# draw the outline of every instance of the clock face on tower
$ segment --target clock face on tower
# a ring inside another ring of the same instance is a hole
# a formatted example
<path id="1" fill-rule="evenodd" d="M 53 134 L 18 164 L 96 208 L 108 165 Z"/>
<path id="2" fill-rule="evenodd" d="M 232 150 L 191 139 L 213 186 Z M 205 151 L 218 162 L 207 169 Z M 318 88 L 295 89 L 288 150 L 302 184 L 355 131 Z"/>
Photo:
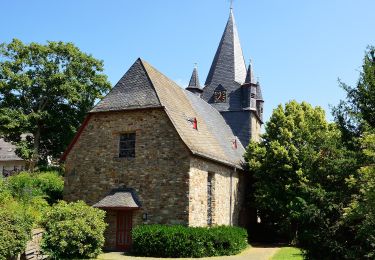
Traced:
<path id="1" fill-rule="evenodd" d="M 217 103 L 222 103 L 226 102 L 226 91 L 224 90 L 220 90 L 218 91 L 214 91 L 214 101 Z"/>

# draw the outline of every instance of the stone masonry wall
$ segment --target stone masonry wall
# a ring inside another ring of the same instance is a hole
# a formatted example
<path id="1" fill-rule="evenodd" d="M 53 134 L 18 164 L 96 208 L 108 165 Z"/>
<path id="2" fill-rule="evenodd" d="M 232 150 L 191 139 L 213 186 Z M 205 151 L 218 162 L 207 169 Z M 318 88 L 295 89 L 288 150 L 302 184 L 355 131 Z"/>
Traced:
<path id="1" fill-rule="evenodd" d="M 191 164 L 190 173 L 189 216 L 189 226 L 207 226 L 207 180 L 209 172 L 213 174 L 213 189 L 212 209 L 213 225 L 238 225 L 238 220 L 242 202 L 243 188 L 240 184 L 240 176 L 243 172 L 236 170 L 236 171 L 232 168 L 196 157 L 192 157 L 190 164 Z M 231 191 L 230 186 L 232 183 L 232 194 L 229 192 Z"/>
<path id="2" fill-rule="evenodd" d="M 256 115 L 253 114 L 255 113 L 251 113 L 251 140 L 257 142 L 261 141 L 260 140 L 261 129 L 261 125 L 259 120 Z"/>
<path id="3" fill-rule="evenodd" d="M 133 225 L 143 223 L 142 214 L 147 212 L 148 216 L 147 223 L 174 224 L 187 224 L 189 206 L 188 193 L 189 183 L 190 153 L 185 145 L 181 140 L 163 109 L 146 109 L 130 111 L 101 113 L 93 114 L 78 140 L 73 147 L 66 159 L 65 174 L 64 199 L 70 201 L 82 200 L 92 205 L 107 195 L 111 189 L 124 185 L 135 190 L 142 204 L 142 209 L 133 214 Z M 136 132 L 135 158 L 118 158 L 119 134 L 129 132 Z"/>

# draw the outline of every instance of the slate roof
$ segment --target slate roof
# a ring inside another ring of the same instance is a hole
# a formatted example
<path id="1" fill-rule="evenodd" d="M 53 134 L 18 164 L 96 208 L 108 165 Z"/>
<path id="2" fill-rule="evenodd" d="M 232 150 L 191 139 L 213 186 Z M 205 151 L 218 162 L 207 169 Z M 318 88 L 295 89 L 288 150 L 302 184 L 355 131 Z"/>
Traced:
<path id="1" fill-rule="evenodd" d="M 241 84 L 245 82 L 244 81 L 246 76 L 246 67 L 238 34 L 237 28 L 234 17 L 232 8 L 230 10 L 230 14 L 223 34 L 212 64 L 206 80 L 205 85 L 208 85 L 216 81 L 226 79 L 226 80 L 235 81 Z"/>
<path id="2" fill-rule="evenodd" d="M 261 86 L 259 82 L 257 82 L 257 90 L 256 99 L 259 100 L 263 101 L 262 90 L 261 91 Z"/>
<path id="3" fill-rule="evenodd" d="M 248 67 L 246 76 L 245 83 L 257 84 L 257 81 L 256 83 L 255 78 L 252 66 L 252 62 L 250 60 L 250 63 Z"/>
<path id="4" fill-rule="evenodd" d="M 189 90 L 193 90 L 204 91 L 201 88 L 198 75 L 197 68 L 194 68 L 192 74 L 191 78 L 190 79 L 188 87 L 185 89 Z"/>
<path id="5" fill-rule="evenodd" d="M 23 161 L 23 159 L 19 157 L 15 154 L 15 151 L 16 147 L 10 143 L 9 142 L 5 142 L 4 139 L 0 138 L 0 161 Z"/>
<path id="6" fill-rule="evenodd" d="M 136 109 L 143 108 L 162 107 L 159 100 L 146 73 L 141 64 L 136 62 L 130 68 L 112 89 L 90 112 L 113 111 L 127 109 Z"/>
<path id="7" fill-rule="evenodd" d="M 97 203 L 93 205 L 93 207 L 100 208 L 131 208 L 136 209 L 141 207 L 141 203 L 140 203 L 136 194 L 134 190 L 130 188 L 117 188 L 119 189 L 114 189 L 106 196 L 98 202 Z"/>
<path id="8" fill-rule="evenodd" d="M 229 17 L 223 34 L 215 55 L 203 89 L 202 98 L 220 111 L 238 111 L 242 110 L 242 103 L 243 105 L 241 90 L 241 86 L 245 81 L 246 75 L 247 73 L 246 66 L 241 47 L 238 33 L 233 14 L 233 10 L 231 8 Z M 215 103 L 213 95 L 214 91 L 220 86 L 226 90 L 227 94 L 227 102 L 219 103 Z"/>
<path id="9" fill-rule="evenodd" d="M 118 110 L 127 110 L 136 107 L 132 104 L 137 103 L 137 108 L 145 108 L 150 107 L 150 102 L 145 102 L 146 96 L 153 96 L 155 102 L 151 103 L 154 106 L 162 106 L 165 110 L 181 138 L 193 154 L 220 162 L 238 168 L 242 168 L 242 163 L 244 151 L 243 147 L 233 134 L 232 131 L 218 111 L 210 105 L 192 93 L 181 88 L 174 82 L 158 71 L 149 64 L 143 60 L 138 59 L 115 87 L 91 112 L 114 111 L 114 107 Z M 193 128 L 192 122 L 195 117 L 199 126 L 197 130 Z M 233 142 L 237 142 L 237 149 L 233 148 Z M 109 102 L 113 99 L 115 106 Z M 138 79 L 135 82 L 132 78 Z M 133 93 L 137 94 L 133 97 Z M 130 106 L 127 102 L 131 102 Z M 133 82 L 137 84 L 130 84 Z M 123 103 L 118 102 L 122 100 Z"/>

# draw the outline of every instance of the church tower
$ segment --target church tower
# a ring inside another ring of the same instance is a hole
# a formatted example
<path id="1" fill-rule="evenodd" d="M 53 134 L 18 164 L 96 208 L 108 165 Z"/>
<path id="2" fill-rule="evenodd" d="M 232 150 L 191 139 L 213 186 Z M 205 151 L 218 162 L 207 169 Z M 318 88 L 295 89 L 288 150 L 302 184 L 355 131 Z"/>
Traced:
<path id="1" fill-rule="evenodd" d="M 260 130 L 263 120 L 263 101 L 260 84 L 255 81 L 252 65 L 251 63 L 247 70 L 232 9 L 231 7 L 228 21 L 215 55 L 205 83 L 201 97 L 203 99 L 217 109 L 222 115 L 227 123 L 231 128 L 233 132 L 239 139 L 245 148 L 251 140 L 259 141 Z"/>

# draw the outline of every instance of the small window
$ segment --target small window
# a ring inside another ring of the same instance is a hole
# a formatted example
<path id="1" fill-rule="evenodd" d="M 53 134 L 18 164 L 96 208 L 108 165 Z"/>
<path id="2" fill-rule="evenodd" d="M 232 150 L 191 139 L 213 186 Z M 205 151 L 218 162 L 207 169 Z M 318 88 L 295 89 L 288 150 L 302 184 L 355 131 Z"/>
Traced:
<path id="1" fill-rule="evenodd" d="M 127 134 L 122 134 L 120 135 L 119 146 L 119 157 L 122 158 L 134 158 L 135 156 L 135 146 L 136 134 L 134 133 L 125 133 Z"/>

